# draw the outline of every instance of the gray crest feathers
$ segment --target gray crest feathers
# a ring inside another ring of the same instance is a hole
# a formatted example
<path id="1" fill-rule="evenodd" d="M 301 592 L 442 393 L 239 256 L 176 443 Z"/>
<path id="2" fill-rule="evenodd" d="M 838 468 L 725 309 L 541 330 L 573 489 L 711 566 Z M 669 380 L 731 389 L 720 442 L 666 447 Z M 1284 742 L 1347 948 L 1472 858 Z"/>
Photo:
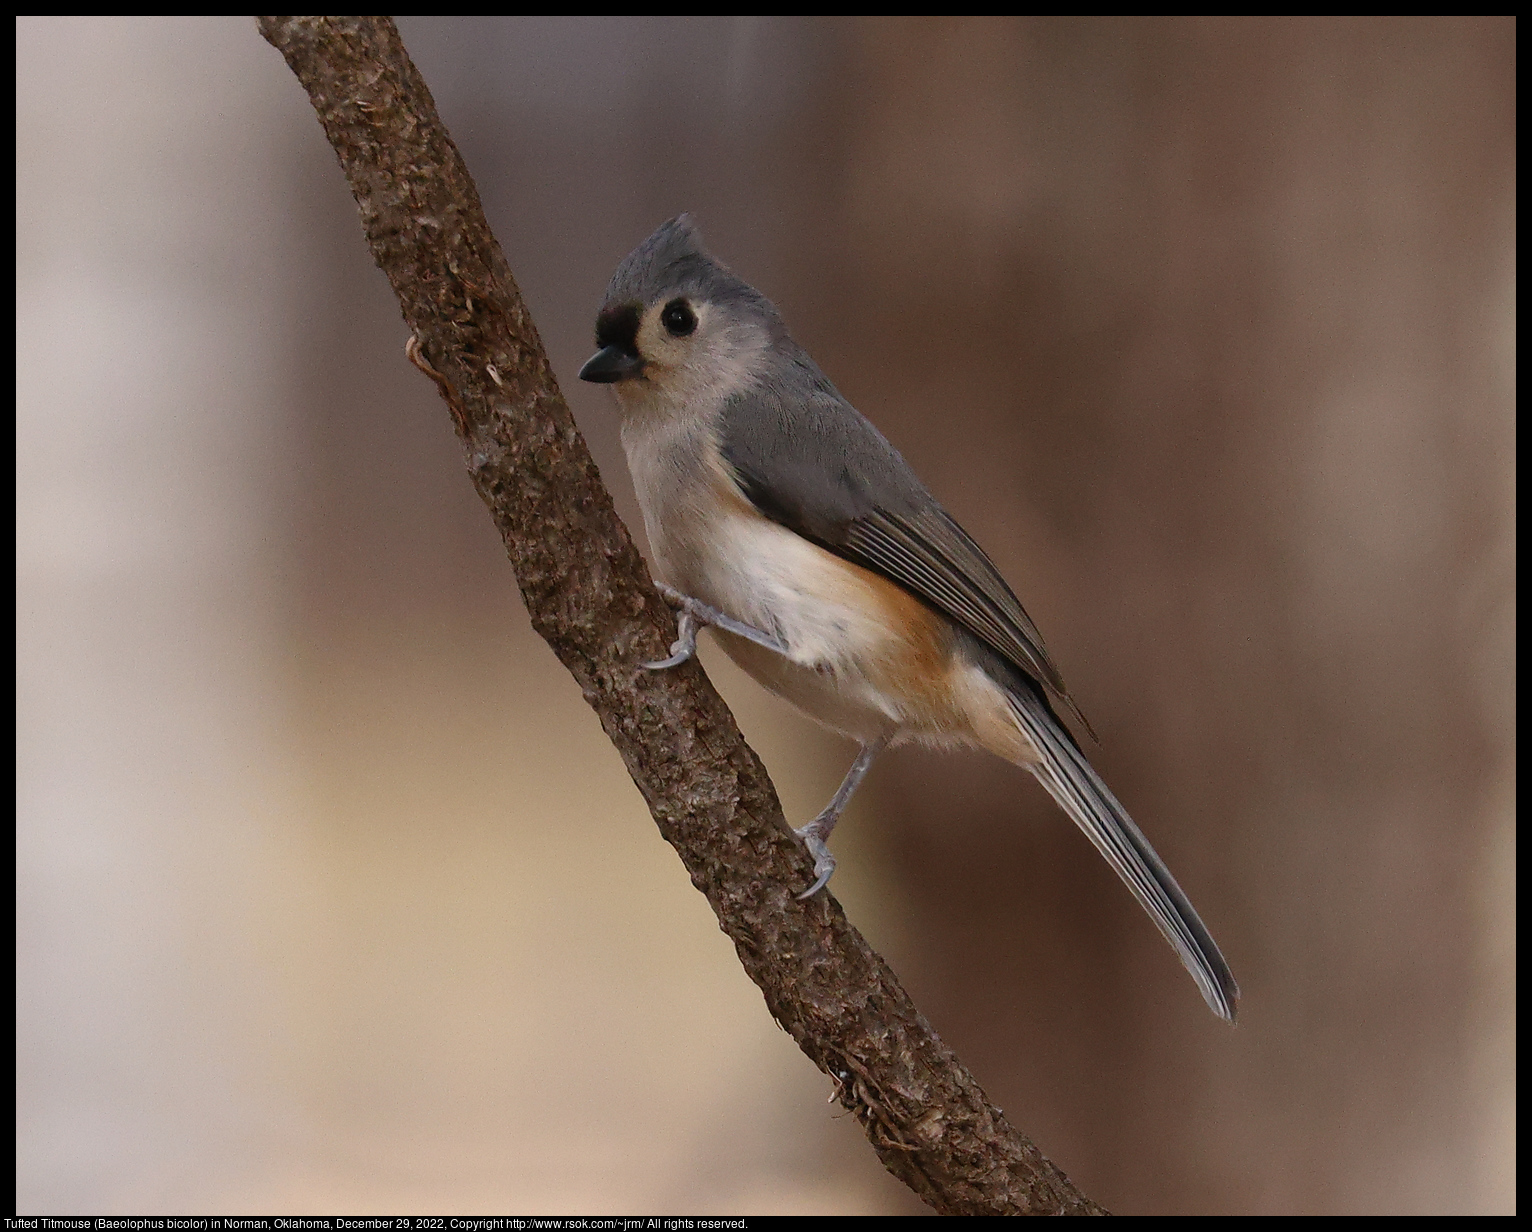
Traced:
<path id="1" fill-rule="evenodd" d="M 700 302 L 727 303 L 751 313 L 778 329 L 781 318 L 769 301 L 707 252 L 691 215 L 684 213 L 666 221 L 622 260 L 608 284 L 605 301 L 607 307 L 636 302 L 643 307 L 681 295 Z"/>

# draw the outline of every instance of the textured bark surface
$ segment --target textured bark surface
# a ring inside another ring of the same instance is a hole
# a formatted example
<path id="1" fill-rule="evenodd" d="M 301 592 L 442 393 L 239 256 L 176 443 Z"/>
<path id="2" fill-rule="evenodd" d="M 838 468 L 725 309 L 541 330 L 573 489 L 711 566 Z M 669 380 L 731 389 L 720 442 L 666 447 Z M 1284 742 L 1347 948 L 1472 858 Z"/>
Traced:
<path id="1" fill-rule="evenodd" d="M 815 1064 L 835 1080 L 840 1102 L 856 1114 L 886 1167 L 937 1210 L 949 1214 L 1104 1214 L 1002 1116 L 827 893 L 799 903 L 792 891 L 811 880 L 810 859 L 788 832 L 773 785 L 698 664 L 654 674 L 636 665 L 665 655 L 675 626 L 604 487 L 554 378 L 538 334 L 482 212 L 477 191 L 390 19 L 262 16 L 258 28 L 283 55 L 308 93 L 356 197 L 369 247 L 396 293 L 422 360 L 433 369 L 467 451 L 469 473 L 500 531 L 534 625 L 573 675 L 643 794 L 665 839 L 675 847 L 776 1019 Z"/>

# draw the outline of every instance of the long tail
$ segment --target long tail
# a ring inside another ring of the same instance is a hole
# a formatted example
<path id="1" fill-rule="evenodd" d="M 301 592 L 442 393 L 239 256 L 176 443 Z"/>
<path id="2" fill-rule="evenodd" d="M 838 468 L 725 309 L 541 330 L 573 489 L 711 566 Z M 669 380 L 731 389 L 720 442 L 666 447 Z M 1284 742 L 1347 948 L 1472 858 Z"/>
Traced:
<path id="1" fill-rule="evenodd" d="M 1029 767 L 1048 792 L 1083 831 L 1140 902 L 1179 955 L 1211 1009 L 1223 1019 L 1234 1022 L 1239 989 L 1229 967 L 1200 918 L 1159 857 L 1093 768 L 1040 694 L 1026 686 L 1006 689 L 1011 708 L 1019 725 L 1042 756 L 1041 763 Z"/>

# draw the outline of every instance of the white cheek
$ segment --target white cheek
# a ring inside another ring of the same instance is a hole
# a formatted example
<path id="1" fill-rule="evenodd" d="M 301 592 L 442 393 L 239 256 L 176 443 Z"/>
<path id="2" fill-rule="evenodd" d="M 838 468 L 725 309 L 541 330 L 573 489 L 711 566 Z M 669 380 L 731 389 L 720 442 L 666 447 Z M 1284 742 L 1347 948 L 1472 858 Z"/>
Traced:
<path id="1" fill-rule="evenodd" d="M 759 369 L 762 356 L 770 346 L 769 334 L 754 323 L 724 321 L 710 305 L 699 305 L 697 330 L 693 335 L 679 339 L 671 338 L 659 323 L 657 313 L 651 314 L 640 327 L 637 342 L 640 352 L 652 361 L 646 379 L 631 384 L 645 388 L 638 397 L 696 409 L 715 407 L 751 383 Z"/>
<path id="2" fill-rule="evenodd" d="M 761 347 L 714 345 L 703 349 L 672 369 L 667 378 L 677 398 L 690 404 L 716 406 L 751 383 L 758 367 Z"/>

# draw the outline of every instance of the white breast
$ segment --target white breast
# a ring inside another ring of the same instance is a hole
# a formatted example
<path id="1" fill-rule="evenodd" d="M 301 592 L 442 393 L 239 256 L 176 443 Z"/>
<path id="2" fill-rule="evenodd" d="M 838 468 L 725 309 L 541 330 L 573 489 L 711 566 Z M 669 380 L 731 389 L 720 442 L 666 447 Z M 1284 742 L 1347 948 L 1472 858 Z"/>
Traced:
<path id="1" fill-rule="evenodd" d="M 742 620 L 775 633 L 791 648 L 790 658 L 804 667 L 844 672 L 868 657 L 884 654 L 890 641 L 898 639 L 898 630 L 889 630 L 883 608 L 867 602 L 865 590 L 837 557 L 753 512 L 722 517 L 713 536 L 714 553 L 706 572 L 713 595 L 708 601 Z"/>
<path id="2" fill-rule="evenodd" d="M 694 419 L 684 424 L 651 420 L 625 423 L 622 434 L 657 568 L 667 582 L 734 617 L 778 636 L 791 647 L 791 658 L 809 667 L 837 667 L 859 648 L 872 652 L 888 636 L 877 611 L 848 579 L 847 566 L 836 557 L 761 515 L 739 492 L 726 471 L 710 429 Z"/>
<path id="3" fill-rule="evenodd" d="M 678 589 L 781 639 L 790 649 L 787 657 L 753 654 L 727 637 L 722 639 L 734 658 L 762 683 L 829 724 L 862 737 L 908 722 L 907 705 L 887 688 L 888 665 L 909 655 L 909 629 L 895 626 L 871 579 L 831 554 L 761 515 L 739 492 L 725 470 L 710 429 L 694 419 L 685 424 L 636 415 L 624 423 L 623 436 L 658 575 Z"/>

